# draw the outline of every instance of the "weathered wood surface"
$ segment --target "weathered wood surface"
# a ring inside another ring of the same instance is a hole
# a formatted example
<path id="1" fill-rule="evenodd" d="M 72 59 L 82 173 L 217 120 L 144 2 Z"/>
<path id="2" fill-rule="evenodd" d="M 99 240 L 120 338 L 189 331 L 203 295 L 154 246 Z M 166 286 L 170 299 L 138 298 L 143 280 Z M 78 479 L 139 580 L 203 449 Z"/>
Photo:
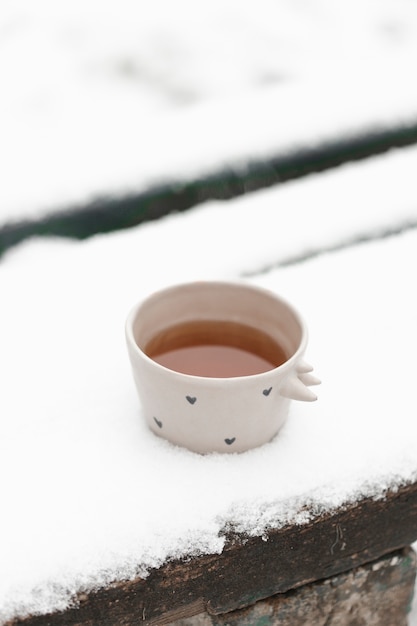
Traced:
<path id="1" fill-rule="evenodd" d="M 100 590 L 81 595 L 78 599 L 78 606 L 63 612 L 14 620 L 8 624 L 15 626 L 125 626 L 138 623 L 149 624 L 162 624 L 204 612 L 217 615 L 253 605 L 258 601 L 321 579 L 325 579 L 372 561 L 395 550 L 411 545 L 417 538 L 417 482 L 387 493 L 384 498 L 376 500 L 367 498 L 334 512 L 316 516 L 304 526 L 288 526 L 270 532 L 267 540 L 229 535 L 222 554 L 197 557 L 186 561 L 175 561 L 151 572 L 148 578 L 115 584 Z"/>
<path id="2" fill-rule="evenodd" d="M 172 626 L 337 626 L 407 626 L 407 618 L 413 597 L 416 569 L 416 556 L 412 549 L 405 548 L 371 563 L 335 576 L 259 602 L 248 608 L 217 616 L 210 615 L 206 613 L 172 622 Z"/>

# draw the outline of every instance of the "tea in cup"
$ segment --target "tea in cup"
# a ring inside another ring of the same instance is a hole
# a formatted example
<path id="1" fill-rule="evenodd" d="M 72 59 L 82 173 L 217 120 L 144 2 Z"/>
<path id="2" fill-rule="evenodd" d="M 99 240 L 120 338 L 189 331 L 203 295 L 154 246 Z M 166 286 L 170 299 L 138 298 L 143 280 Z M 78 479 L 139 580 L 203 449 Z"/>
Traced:
<path id="1" fill-rule="evenodd" d="M 240 452 L 265 444 L 276 435 L 286 420 L 291 399 L 313 401 L 317 397 L 308 387 L 321 382 L 311 374 L 312 368 L 303 359 L 307 343 L 307 330 L 304 322 L 292 306 L 273 292 L 241 282 L 200 281 L 173 286 L 154 293 L 133 308 L 126 321 L 126 339 L 135 382 L 146 421 L 154 433 L 198 453 L 221 452 Z"/>

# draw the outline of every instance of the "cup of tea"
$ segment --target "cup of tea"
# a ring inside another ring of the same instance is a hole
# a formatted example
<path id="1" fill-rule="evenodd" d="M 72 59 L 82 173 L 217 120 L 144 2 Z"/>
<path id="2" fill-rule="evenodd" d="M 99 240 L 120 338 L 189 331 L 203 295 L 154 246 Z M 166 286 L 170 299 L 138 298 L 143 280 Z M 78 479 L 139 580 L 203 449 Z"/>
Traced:
<path id="1" fill-rule="evenodd" d="M 147 424 L 154 433 L 178 445 L 198 453 L 223 452 L 242 452 L 270 441 L 278 432 L 286 420 L 291 400 L 312 401 L 318 398 L 308 387 L 321 382 L 311 374 L 312 368 L 303 359 L 307 343 L 307 326 L 293 306 L 271 291 L 241 282 L 200 281 L 172 286 L 152 294 L 133 308 L 126 321 L 126 339 L 134 379 Z"/>

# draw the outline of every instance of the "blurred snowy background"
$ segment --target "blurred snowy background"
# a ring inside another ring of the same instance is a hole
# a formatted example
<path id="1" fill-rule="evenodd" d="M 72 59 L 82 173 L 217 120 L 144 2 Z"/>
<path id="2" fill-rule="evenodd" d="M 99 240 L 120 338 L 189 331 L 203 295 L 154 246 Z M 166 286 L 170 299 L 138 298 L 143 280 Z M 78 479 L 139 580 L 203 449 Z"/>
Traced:
<path id="1" fill-rule="evenodd" d="M 197 3 L 187 0 L 142 2 L 137 0 L 53 2 L 49 0 L 2 0 L 0 15 L 0 164 L 2 175 L 0 190 L 0 222 L 5 222 L 83 203 L 95 197 L 137 191 L 159 182 L 182 181 L 197 173 L 207 174 L 222 167 L 243 168 L 248 160 L 270 156 L 344 136 L 417 122 L 417 92 L 414 77 L 417 54 L 417 8 L 414 0 L 358 0 L 336 5 L 329 0 L 259 0 L 255 2 L 234 0 Z"/>

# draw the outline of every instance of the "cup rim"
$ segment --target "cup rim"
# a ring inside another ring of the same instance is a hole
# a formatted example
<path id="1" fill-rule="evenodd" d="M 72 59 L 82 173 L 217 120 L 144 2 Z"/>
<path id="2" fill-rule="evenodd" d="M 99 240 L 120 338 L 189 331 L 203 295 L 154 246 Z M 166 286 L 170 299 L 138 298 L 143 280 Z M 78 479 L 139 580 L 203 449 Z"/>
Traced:
<path id="1" fill-rule="evenodd" d="M 308 330 L 303 317 L 292 303 L 271 289 L 237 280 L 197 280 L 172 284 L 151 292 L 135 304 L 129 311 L 125 324 L 125 333 L 127 342 L 141 358 L 159 370 L 167 372 L 187 380 L 212 381 L 216 382 L 223 381 L 226 385 L 228 381 L 255 380 L 269 377 L 278 371 L 282 372 L 287 368 L 291 368 L 294 361 L 302 356 L 308 343 Z M 265 294 L 284 304 L 296 319 L 300 326 L 301 332 L 300 342 L 296 350 L 285 362 L 278 366 L 260 373 L 240 376 L 218 377 L 202 376 L 180 372 L 162 365 L 147 355 L 136 342 L 133 332 L 133 325 L 139 311 L 146 302 L 154 297 L 160 296 L 176 290 L 198 284 L 202 285 L 206 284 L 212 287 L 218 285 L 224 287 L 238 287 Z"/>

